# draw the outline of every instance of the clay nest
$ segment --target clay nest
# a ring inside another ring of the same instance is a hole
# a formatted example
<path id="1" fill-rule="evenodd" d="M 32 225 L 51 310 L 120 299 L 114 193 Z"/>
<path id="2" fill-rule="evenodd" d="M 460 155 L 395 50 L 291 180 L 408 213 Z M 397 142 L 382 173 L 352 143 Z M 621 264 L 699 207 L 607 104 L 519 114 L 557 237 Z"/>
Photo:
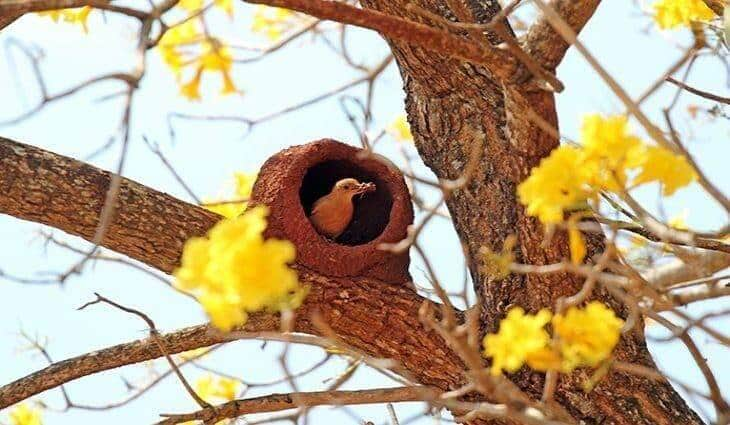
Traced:
<path id="1" fill-rule="evenodd" d="M 413 212 L 409 194 L 402 175 L 388 160 L 378 155 L 366 155 L 364 151 L 333 140 L 324 139 L 284 150 L 273 156 L 262 166 L 252 192 L 251 205 L 264 204 L 270 208 L 269 221 L 266 236 L 287 239 L 293 242 L 297 249 L 297 263 L 328 276 L 353 276 L 371 277 L 395 283 L 410 282 L 408 251 L 397 255 L 377 248 L 381 243 L 396 243 L 407 236 L 407 227 L 413 222 Z M 308 218 L 315 201 L 329 192 L 337 181 L 348 176 L 360 181 L 376 183 L 376 191 L 355 199 L 355 213 L 349 227 L 335 240 L 329 240 L 317 232 Z"/>

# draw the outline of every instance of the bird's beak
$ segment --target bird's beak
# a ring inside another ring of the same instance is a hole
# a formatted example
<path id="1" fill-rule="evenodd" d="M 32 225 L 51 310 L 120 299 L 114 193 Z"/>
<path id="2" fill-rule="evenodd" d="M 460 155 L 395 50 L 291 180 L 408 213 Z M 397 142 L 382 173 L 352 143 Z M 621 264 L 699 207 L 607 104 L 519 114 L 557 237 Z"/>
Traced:
<path id="1" fill-rule="evenodd" d="M 376 190 L 376 187 L 374 183 L 360 183 L 357 189 L 356 195 L 357 194 L 366 194 L 364 193 L 372 192 Z"/>

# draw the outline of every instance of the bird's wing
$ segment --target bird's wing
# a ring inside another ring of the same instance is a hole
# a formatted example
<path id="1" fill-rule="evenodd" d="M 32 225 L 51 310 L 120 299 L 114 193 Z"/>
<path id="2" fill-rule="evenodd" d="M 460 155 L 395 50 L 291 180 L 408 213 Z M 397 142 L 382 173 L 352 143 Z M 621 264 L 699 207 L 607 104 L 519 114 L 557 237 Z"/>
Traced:
<path id="1" fill-rule="evenodd" d="M 344 231 L 352 218 L 353 208 L 351 201 L 330 196 L 326 196 L 316 201 L 310 215 L 310 220 L 318 232 L 328 237 L 335 238 Z"/>
<path id="2" fill-rule="evenodd" d="M 326 200 L 326 196 L 319 199 L 314 203 L 310 216 L 313 216 L 319 213 L 320 211 L 326 203 L 327 199 Z"/>

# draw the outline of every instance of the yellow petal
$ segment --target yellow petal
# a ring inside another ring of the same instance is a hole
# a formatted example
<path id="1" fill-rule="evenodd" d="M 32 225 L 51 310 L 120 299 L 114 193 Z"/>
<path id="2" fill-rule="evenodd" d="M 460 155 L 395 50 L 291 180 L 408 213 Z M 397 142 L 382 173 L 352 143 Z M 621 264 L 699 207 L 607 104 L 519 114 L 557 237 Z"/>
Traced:
<path id="1" fill-rule="evenodd" d="M 201 99 L 200 92 L 200 84 L 202 73 L 202 68 L 199 68 L 191 81 L 183 85 L 180 92 L 184 96 L 188 99 L 193 101 Z"/>
<path id="2" fill-rule="evenodd" d="M 587 253 L 585 242 L 581 232 L 577 226 L 577 220 L 573 218 L 577 216 L 575 214 L 569 221 L 568 226 L 569 246 L 571 257 L 571 263 L 578 265 L 582 263 Z"/>

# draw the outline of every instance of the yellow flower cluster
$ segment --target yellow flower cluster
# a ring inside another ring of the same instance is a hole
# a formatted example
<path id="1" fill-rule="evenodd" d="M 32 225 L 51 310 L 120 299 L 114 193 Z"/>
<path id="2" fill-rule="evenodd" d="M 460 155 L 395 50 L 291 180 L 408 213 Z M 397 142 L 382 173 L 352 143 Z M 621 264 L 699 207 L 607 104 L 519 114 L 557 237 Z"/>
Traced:
<path id="1" fill-rule="evenodd" d="M 198 19 L 192 19 L 173 27 L 166 31 L 159 43 L 159 51 L 163 60 L 173 71 L 177 78 L 181 82 L 180 91 L 182 95 L 191 100 L 201 100 L 200 85 L 204 73 L 219 73 L 222 79 L 221 95 L 240 93 L 231 77 L 233 59 L 229 48 L 218 39 L 208 37 L 203 33 L 202 26 Z M 188 69 L 192 72 L 192 77 L 186 82 L 182 82 L 182 73 Z"/>
<path id="2" fill-rule="evenodd" d="M 247 320 L 247 313 L 261 310 L 278 311 L 297 308 L 306 294 L 306 288 L 300 286 L 296 272 L 287 265 L 295 260 L 295 247 L 290 241 L 263 238 L 266 223 L 267 208 L 258 205 L 239 216 L 222 220 L 209 231 L 207 237 L 190 238 L 184 246 L 180 268 L 175 271 L 176 286 L 195 295 L 216 327 L 228 331 Z"/>
<path id="3" fill-rule="evenodd" d="M 588 303 L 584 309 L 572 307 L 563 315 L 556 315 L 552 320 L 553 330 L 559 337 L 560 352 L 562 360 L 562 371 L 569 371 L 582 366 L 594 367 L 610 356 L 613 349 L 618 342 L 623 321 L 617 317 L 614 312 L 603 303 L 595 301 Z"/>
<path id="4" fill-rule="evenodd" d="M 672 29 L 681 26 L 689 26 L 691 22 L 706 22 L 712 20 L 714 16 L 713 11 L 707 6 L 703 0 L 659 0 L 652 5 L 655 13 L 654 20 L 661 29 Z"/>
<path id="5" fill-rule="evenodd" d="M 589 198 L 592 192 L 580 182 L 588 180 L 586 169 L 575 166 L 581 161 L 581 151 L 577 148 L 570 146 L 560 146 L 540 162 L 539 166 L 533 169 L 530 176 L 518 186 L 518 195 L 521 202 L 527 206 L 527 214 L 539 217 L 543 223 L 554 223 L 562 221 L 564 210 L 572 208 Z"/>
<path id="6" fill-rule="evenodd" d="M 637 137 L 629 134 L 627 118 L 621 115 L 605 117 L 596 114 L 587 116 L 584 120 L 581 132 L 581 147 L 561 145 L 531 171 L 530 176 L 518 186 L 517 192 L 521 202 L 527 206 L 527 214 L 538 217 L 544 224 L 557 223 L 563 220 L 564 212 L 581 207 L 590 199 L 594 199 L 600 191 L 622 191 L 645 183 L 658 182 L 662 184 L 664 196 L 670 196 L 678 189 L 689 184 L 697 178 L 696 172 L 684 157 L 661 147 L 648 145 Z M 631 181 L 629 174 L 638 170 L 638 176 Z"/>
<path id="7" fill-rule="evenodd" d="M 31 407 L 25 403 L 21 403 L 10 411 L 9 416 L 10 425 L 42 425 L 42 413 L 40 409 Z"/>
<path id="8" fill-rule="evenodd" d="M 405 114 L 401 114 L 392 121 L 385 130 L 397 141 L 400 142 L 404 142 L 413 143 L 413 136 L 408 122 Z"/>
<path id="9" fill-rule="evenodd" d="M 202 347 L 200 348 L 186 351 L 178 354 L 181 360 L 186 361 L 195 360 L 200 358 L 207 354 L 211 349 L 208 347 Z"/>
<path id="10" fill-rule="evenodd" d="M 535 315 L 527 314 L 519 307 L 512 308 L 500 323 L 498 333 L 486 335 L 483 340 L 484 356 L 492 359 L 491 373 L 498 376 L 502 371 L 515 372 L 525 364 L 538 371 L 557 370 L 567 373 L 579 367 L 594 367 L 610 357 L 611 353 L 618 342 L 623 321 L 615 316 L 614 312 L 600 301 L 589 302 L 584 308 L 570 307 L 566 313 L 553 316 L 549 310 L 543 309 Z M 544 326 L 551 322 L 556 341 L 552 341 Z"/>
<path id="11" fill-rule="evenodd" d="M 544 327 L 550 321 L 552 314 L 545 308 L 535 315 L 526 314 L 522 308 L 516 307 L 510 310 L 505 319 L 501 320 L 498 334 L 487 334 L 483 341 L 485 356 L 492 358 L 491 372 L 495 375 L 499 375 L 503 369 L 509 372 L 515 372 L 527 362 L 531 367 L 536 367 L 535 360 L 539 360 L 544 352 L 548 351 L 547 347 L 550 341 L 550 337 Z"/>
<path id="12" fill-rule="evenodd" d="M 481 258 L 481 267 L 483 272 L 494 279 L 504 279 L 511 273 L 510 266 L 515 262 L 514 248 L 517 242 L 516 235 L 510 235 L 504 240 L 501 252 L 496 252 L 486 246 L 482 246 L 479 251 Z"/>
<path id="13" fill-rule="evenodd" d="M 248 203 L 244 201 L 240 202 L 210 201 L 205 201 L 210 205 L 202 205 L 205 209 L 219 214 L 227 218 L 236 217 L 245 211 Z M 234 201 L 250 199 L 252 189 L 257 177 L 257 173 L 246 173 L 240 172 L 234 174 L 235 184 L 235 193 L 232 200 Z"/>
<path id="14" fill-rule="evenodd" d="M 38 13 L 39 16 L 45 16 L 50 18 L 57 23 L 61 21 L 67 23 L 81 25 L 85 33 L 88 32 L 87 20 L 92 8 L 88 6 L 78 8 L 71 8 L 54 10 Z"/>
<path id="15" fill-rule="evenodd" d="M 241 387 L 241 383 L 233 379 L 224 377 L 215 377 L 210 374 L 203 376 L 196 381 L 195 388 L 196 393 L 204 400 L 211 403 L 234 400 L 239 392 Z"/>
<path id="16" fill-rule="evenodd" d="M 581 232 L 577 226 L 577 222 L 581 215 L 575 214 L 571 216 L 568 222 L 568 227 L 569 247 L 572 264 L 581 264 L 587 253 L 585 242 Z"/>
<path id="17" fill-rule="evenodd" d="M 296 23 L 296 14 L 290 10 L 286 9 L 261 5 L 257 5 L 254 11 L 251 27 L 252 32 L 266 37 L 272 42 L 276 42 L 281 38 L 283 34 L 292 29 Z"/>
<path id="18" fill-rule="evenodd" d="M 199 12 L 203 8 L 204 4 L 204 0 L 179 0 L 178 6 L 190 12 Z M 233 14 L 233 0 L 214 0 L 213 4 L 217 7 L 221 9 L 225 12 L 230 16 L 234 15 Z"/>

